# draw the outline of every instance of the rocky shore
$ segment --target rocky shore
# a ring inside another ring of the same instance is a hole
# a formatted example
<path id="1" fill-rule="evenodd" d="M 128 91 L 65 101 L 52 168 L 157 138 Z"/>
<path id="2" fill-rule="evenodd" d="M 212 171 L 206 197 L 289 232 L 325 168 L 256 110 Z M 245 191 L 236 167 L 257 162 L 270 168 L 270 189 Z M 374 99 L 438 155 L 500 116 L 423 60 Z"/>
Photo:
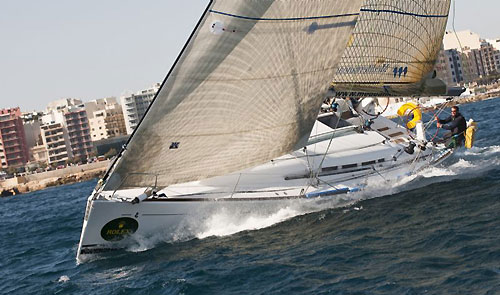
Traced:
<path id="1" fill-rule="evenodd" d="M 0 196 L 3 197 L 30 192 L 41 190 L 50 187 L 80 182 L 102 177 L 107 169 L 108 161 L 96 163 L 69 167 L 62 169 L 29 175 L 16 177 L 2 181 L 0 181 Z"/>
<path id="2" fill-rule="evenodd" d="M 463 104 L 481 101 L 487 99 L 500 97 L 500 89 L 498 89 L 487 93 L 475 95 L 470 97 L 458 98 L 452 101 L 452 103 L 457 104 Z"/>

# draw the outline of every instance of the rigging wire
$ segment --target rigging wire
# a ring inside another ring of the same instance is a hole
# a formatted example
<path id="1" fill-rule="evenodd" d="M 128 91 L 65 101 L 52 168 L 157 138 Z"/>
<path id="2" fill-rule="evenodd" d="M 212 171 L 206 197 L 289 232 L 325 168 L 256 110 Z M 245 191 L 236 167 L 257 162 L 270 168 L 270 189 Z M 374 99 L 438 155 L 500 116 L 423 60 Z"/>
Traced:
<path id="1" fill-rule="evenodd" d="M 331 137 L 326 150 L 318 167 L 317 172 L 314 177 L 317 178 L 318 178 L 319 172 L 321 169 L 327 154 L 328 154 L 328 149 L 329 151 L 332 142 L 335 136 L 337 129 L 339 123 L 341 119 L 339 116 L 337 121 Z"/>
<path id="2" fill-rule="evenodd" d="M 457 40 L 460 48 L 460 53 L 462 60 L 462 64 L 463 66 L 464 62 L 467 58 L 464 59 L 463 57 L 467 55 L 464 52 L 464 47 L 463 47 L 460 39 L 455 28 L 456 10 L 456 0 L 453 0 L 453 10 L 452 25 L 452 29 Z M 463 71 L 464 67 L 462 66 L 462 71 L 463 75 L 470 84 L 471 80 L 469 75 L 469 77 L 465 77 L 468 75 L 467 71 Z M 469 63 L 467 60 L 467 64 Z"/>

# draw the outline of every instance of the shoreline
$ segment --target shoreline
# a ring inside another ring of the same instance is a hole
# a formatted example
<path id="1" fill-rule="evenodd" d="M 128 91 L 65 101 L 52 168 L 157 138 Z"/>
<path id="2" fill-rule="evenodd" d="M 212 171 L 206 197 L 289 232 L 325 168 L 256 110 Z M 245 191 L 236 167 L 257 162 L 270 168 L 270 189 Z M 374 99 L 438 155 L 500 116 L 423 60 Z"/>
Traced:
<path id="1" fill-rule="evenodd" d="M 98 162 L 76 166 L 71 166 L 61 169 L 20 176 L 0 181 L 0 197 L 4 197 L 42 190 L 46 188 L 68 184 L 86 181 L 103 176 L 109 165 L 110 161 L 106 160 L 107 161 Z"/>

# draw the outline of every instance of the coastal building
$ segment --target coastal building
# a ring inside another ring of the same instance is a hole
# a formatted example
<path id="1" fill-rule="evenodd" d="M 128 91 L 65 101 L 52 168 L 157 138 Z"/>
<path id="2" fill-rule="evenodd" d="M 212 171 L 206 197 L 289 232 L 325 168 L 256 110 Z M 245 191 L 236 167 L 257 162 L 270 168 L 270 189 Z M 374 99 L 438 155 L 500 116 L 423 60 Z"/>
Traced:
<path id="1" fill-rule="evenodd" d="M 449 86 L 458 85 L 464 81 L 463 69 L 462 65 L 463 63 L 461 55 L 459 51 L 455 49 L 449 49 L 447 50 L 441 50 L 438 56 L 435 68 L 437 73 L 437 76 Z"/>
<path id="2" fill-rule="evenodd" d="M 42 125 L 58 123 L 63 124 L 64 122 L 65 121 L 63 112 L 55 110 L 51 110 L 51 111 L 46 112 L 42 115 L 41 120 L 41 127 Z"/>
<path id="3" fill-rule="evenodd" d="M 30 149 L 30 162 L 33 162 L 44 163 L 48 164 L 48 152 L 45 145 L 43 145 L 43 139 L 41 143 L 41 144 L 35 146 Z M 42 138 L 41 135 L 40 138 Z"/>
<path id="4" fill-rule="evenodd" d="M 90 101 L 84 103 L 85 108 L 89 119 L 92 119 L 93 117 L 94 112 L 101 110 L 105 110 L 106 106 L 117 104 L 119 103 L 115 97 L 106 97 L 108 98 L 103 98 Z"/>
<path id="5" fill-rule="evenodd" d="M 58 135 L 58 141 L 52 144 L 48 143 L 44 139 L 44 144 L 47 150 L 50 164 L 57 162 L 57 165 L 63 165 L 65 161 L 72 159 L 79 159 L 84 160 L 94 155 L 95 149 L 92 143 L 90 132 L 90 127 L 85 105 L 78 99 L 67 98 L 54 101 L 47 105 L 46 112 L 42 118 L 42 133 L 54 133 Z"/>
<path id="6" fill-rule="evenodd" d="M 443 38 L 444 50 L 452 49 L 456 49 L 462 52 L 475 49 L 480 49 L 481 45 L 481 39 L 480 35 L 469 30 L 465 30 L 463 31 L 454 32 L 452 31 L 446 31 Z"/>
<path id="7" fill-rule="evenodd" d="M 53 101 L 48 104 L 46 108 L 46 113 L 49 113 L 53 111 L 60 112 L 62 112 L 72 106 L 77 106 L 82 104 L 82 101 L 78 99 L 70 98 L 64 98 L 66 99 L 61 99 Z"/>
<path id="8" fill-rule="evenodd" d="M 481 56 L 483 60 L 483 65 L 485 74 L 488 75 L 496 74 L 500 73 L 500 50 L 495 47 L 494 45 L 484 39 L 481 44 L 480 51 Z"/>
<path id="9" fill-rule="evenodd" d="M 72 106 L 67 109 L 64 113 L 65 123 L 64 125 L 67 129 L 71 152 L 73 158 L 85 159 L 91 157 L 95 151 L 92 142 L 90 132 L 90 127 L 86 111 L 83 105 L 78 106 Z"/>
<path id="10" fill-rule="evenodd" d="M 46 148 L 47 154 L 48 159 L 47 160 L 48 164 L 56 166 L 65 165 L 67 160 L 72 156 L 71 151 L 69 148 L 70 144 L 68 135 L 62 123 L 52 122 L 41 126 L 41 133 L 44 147 Z"/>
<path id="11" fill-rule="evenodd" d="M 93 142 L 127 134 L 125 122 L 122 107 L 114 97 L 109 98 L 99 99 L 84 104 L 88 115 L 91 133 L 91 137 Z"/>
<path id="12" fill-rule="evenodd" d="M 28 162 L 29 156 L 23 124 L 19 107 L 15 108 L 7 109 L 0 109 L 0 158 L 1 168 L 16 167 L 22 166 Z"/>
<path id="13" fill-rule="evenodd" d="M 29 162 L 34 161 L 34 156 L 32 153 L 32 149 L 36 146 L 42 145 L 41 131 L 40 127 L 42 123 L 41 120 L 43 113 L 33 112 L 23 113 L 21 117 L 23 121 L 23 125 L 25 134 L 27 148 L 29 151 Z M 35 152 L 39 153 L 39 149 L 34 151 L 37 151 Z"/>
<path id="14" fill-rule="evenodd" d="M 138 92 L 134 94 L 128 95 L 121 97 L 121 102 L 123 110 L 124 117 L 126 128 L 127 134 L 131 134 L 138 124 L 149 106 L 160 87 L 160 83 L 156 83 L 156 84 L 149 88 Z"/>
<path id="15" fill-rule="evenodd" d="M 490 40 L 483 39 L 477 34 L 467 30 L 458 32 L 446 32 L 443 40 L 444 48 L 440 54 L 440 57 L 436 65 L 436 69 L 442 79 L 452 84 L 468 83 L 485 76 L 494 75 L 500 73 L 500 39 Z M 447 64 L 442 61 L 451 58 L 453 59 Z M 455 67 L 459 61 L 461 65 L 461 70 Z M 458 73 L 462 71 L 461 75 Z"/>

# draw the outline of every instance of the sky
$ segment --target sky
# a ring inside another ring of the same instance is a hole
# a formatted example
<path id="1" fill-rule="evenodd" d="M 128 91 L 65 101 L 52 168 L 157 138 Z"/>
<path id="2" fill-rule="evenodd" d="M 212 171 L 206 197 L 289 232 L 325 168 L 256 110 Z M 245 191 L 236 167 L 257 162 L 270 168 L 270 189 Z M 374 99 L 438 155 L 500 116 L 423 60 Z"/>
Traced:
<path id="1" fill-rule="evenodd" d="M 163 80 L 207 5 L 209 0 L 99 0 L 78 1 L 74 0 L 0 0 L 0 109 L 19 106 L 22 111 L 42 111 L 50 101 L 63 98 L 76 98 L 86 101 L 112 96 L 119 97 L 125 93 L 136 92 Z M 486 38 L 500 38 L 500 0 L 456 0 L 455 28 L 459 31 L 469 29 Z M 453 9 L 451 9 L 448 29 L 452 28 Z"/>

